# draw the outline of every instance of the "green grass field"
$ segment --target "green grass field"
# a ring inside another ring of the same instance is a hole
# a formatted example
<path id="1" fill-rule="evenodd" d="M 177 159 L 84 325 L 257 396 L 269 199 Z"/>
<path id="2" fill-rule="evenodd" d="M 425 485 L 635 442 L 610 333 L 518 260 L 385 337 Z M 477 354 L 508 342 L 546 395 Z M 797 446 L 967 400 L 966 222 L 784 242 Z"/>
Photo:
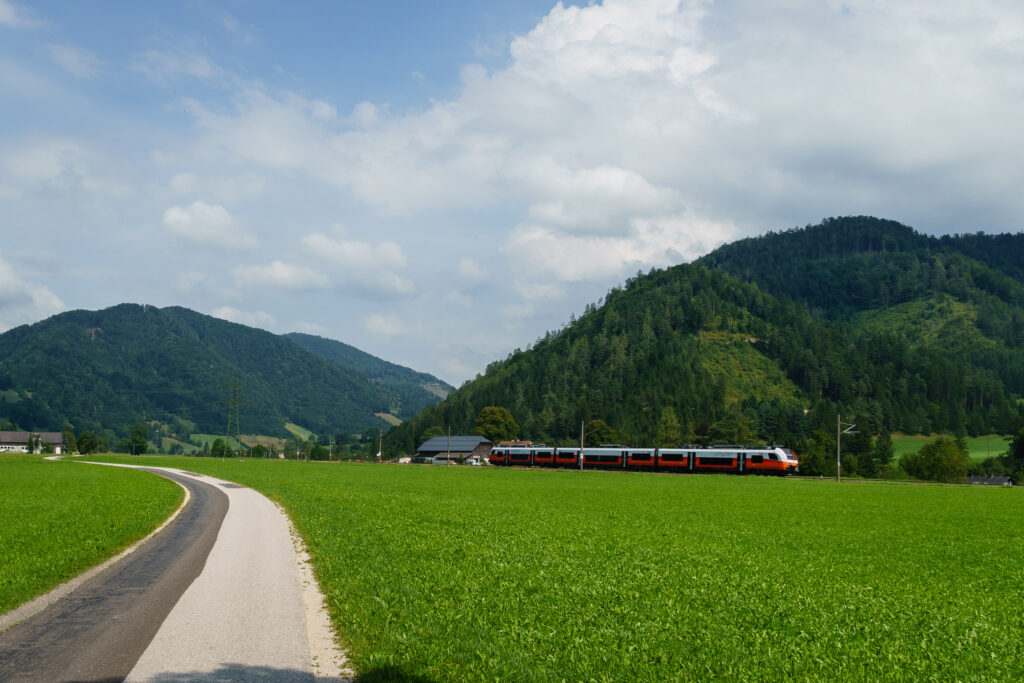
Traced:
<path id="1" fill-rule="evenodd" d="M 694 679 L 1021 680 L 1024 676 L 1019 650 L 1024 633 L 1023 491 L 936 485 L 816 481 L 748 477 L 559 472 L 232 460 L 164 459 L 166 463 L 249 484 L 285 504 L 307 542 L 331 612 L 363 680 L 690 680 Z"/>
<path id="2" fill-rule="evenodd" d="M 312 431 L 293 423 L 286 423 L 285 428 L 294 436 L 305 441 L 316 435 Z"/>
<path id="3" fill-rule="evenodd" d="M 967 446 L 971 459 L 978 461 L 984 460 L 988 457 L 1001 455 L 1008 449 L 1008 442 L 1005 437 L 997 435 L 988 435 L 980 437 L 966 437 Z M 925 436 L 921 435 L 914 435 L 892 434 L 892 440 L 895 451 L 895 459 L 896 463 L 904 453 L 918 451 L 922 447 L 935 439 L 938 435 Z"/>
<path id="4" fill-rule="evenodd" d="M 0 615 L 114 555 L 148 533 L 170 515 L 183 499 L 183 490 L 174 483 L 153 475 L 120 468 L 92 466 L 79 463 L 43 461 L 39 456 L 4 454 L 0 456 Z"/>
<path id="5" fill-rule="evenodd" d="M 237 450 L 240 446 L 239 442 L 233 437 L 226 437 L 222 435 L 195 433 L 190 436 L 192 440 L 205 445 L 208 451 L 212 450 L 213 444 L 217 439 L 224 440 L 232 450 Z M 201 451 L 201 446 L 199 450 Z"/>

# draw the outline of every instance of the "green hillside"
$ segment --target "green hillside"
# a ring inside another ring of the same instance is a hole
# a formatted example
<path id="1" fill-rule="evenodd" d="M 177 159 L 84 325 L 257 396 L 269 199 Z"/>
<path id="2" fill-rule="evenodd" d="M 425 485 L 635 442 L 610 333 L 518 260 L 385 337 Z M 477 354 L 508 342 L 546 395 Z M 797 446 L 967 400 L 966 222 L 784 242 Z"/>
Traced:
<path id="1" fill-rule="evenodd" d="M 308 334 L 292 333 L 286 336 L 313 353 L 342 366 L 356 370 L 369 379 L 374 386 L 385 396 L 389 408 L 387 412 L 403 420 L 407 419 L 446 396 L 453 388 L 449 385 L 428 373 L 421 373 L 399 365 L 385 361 L 342 342 Z"/>
<path id="2" fill-rule="evenodd" d="M 321 432 L 358 432 L 383 424 L 373 413 L 387 411 L 390 403 L 379 387 L 360 373 L 309 352 L 290 339 L 178 307 L 162 308 L 124 304 L 99 311 L 72 311 L 0 334 L 0 389 L 7 390 L 0 404 L 0 416 L 24 429 L 59 430 L 70 424 L 77 432 L 85 427 L 126 432 L 126 426 L 142 420 L 167 424 L 169 435 L 186 435 L 196 431 L 216 434 L 224 432 L 231 382 L 238 382 L 240 431 L 287 437 L 286 422 L 300 423 Z"/>
<path id="3" fill-rule="evenodd" d="M 410 452 L 425 433 L 442 426 L 470 433 L 483 406 L 505 406 L 520 427 L 520 437 L 557 443 L 578 441 L 581 422 L 600 419 L 608 423 L 623 442 L 653 444 L 663 422 L 674 415 L 686 440 L 760 441 L 793 445 L 811 469 L 826 470 L 835 446 L 836 414 L 859 424 L 862 436 L 843 446 L 853 462 L 871 460 L 870 472 L 881 462 L 871 453 L 873 436 L 886 432 L 925 433 L 1008 434 L 1024 426 L 1019 399 L 1024 393 L 1024 286 L 1012 277 L 1013 258 L 989 265 L 956 250 L 958 239 L 932 239 L 891 221 L 860 218 L 826 221 L 822 225 L 746 240 L 724 247 L 695 263 L 637 275 L 563 328 L 489 366 L 485 373 L 388 435 L 390 452 Z M 972 237 L 975 254 L 994 256 L 983 238 Z"/>

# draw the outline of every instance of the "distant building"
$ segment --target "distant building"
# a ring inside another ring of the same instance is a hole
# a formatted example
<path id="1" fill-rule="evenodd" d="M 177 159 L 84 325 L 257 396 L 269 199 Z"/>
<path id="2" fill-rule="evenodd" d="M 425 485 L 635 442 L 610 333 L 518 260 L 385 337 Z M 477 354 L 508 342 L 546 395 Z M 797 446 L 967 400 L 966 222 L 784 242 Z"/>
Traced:
<path id="1" fill-rule="evenodd" d="M 976 485 L 1001 486 L 1013 486 L 1010 477 L 1004 476 L 986 475 L 988 476 L 969 476 L 967 479 L 969 484 Z"/>
<path id="2" fill-rule="evenodd" d="M 416 459 L 433 458 L 434 462 L 450 460 L 462 460 L 472 457 L 486 459 L 490 452 L 493 443 L 481 436 L 441 436 L 435 437 L 421 444 L 417 450 Z"/>
<path id="3" fill-rule="evenodd" d="M 23 432 L 5 431 L 0 433 L 0 452 L 28 453 L 30 438 L 33 442 L 33 453 L 41 453 L 45 444 L 51 445 L 54 454 L 61 454 L 63 447 L 63 435 L 59 432 Z"/>

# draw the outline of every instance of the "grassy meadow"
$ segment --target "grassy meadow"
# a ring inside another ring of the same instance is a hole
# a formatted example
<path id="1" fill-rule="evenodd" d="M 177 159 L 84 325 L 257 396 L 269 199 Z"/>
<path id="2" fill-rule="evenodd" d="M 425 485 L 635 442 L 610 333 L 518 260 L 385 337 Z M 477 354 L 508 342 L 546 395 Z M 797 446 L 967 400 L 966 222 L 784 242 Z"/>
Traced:
<path id="1" fill-rule="evenodd" d="M 184 493 L 178 485 L 153 475 L 120 468 L 91 466 L 79 463 L 43 461 L 41 456 L 2 454 L 0 458 L 0 615 L 109 558 L 146 535 L 172 513 L 183 499 Z"/>
<path id="2" fill-rule="evenodd" d="M 1024 525 L 1024 491 L 878 482 L 835 482 L 712 475 L 694 476 L 237 460 L 132 458 L 205 472 L 253 486 L 284 504 L 307 542 L 332 615 L 362 680 L 689 680 L 693 679 L 1020 680 L 1024 674 L 1018 646 L 1024 637 Z"/>
<path id="3" fill-rule="evenodd" d="M 1009 444 L 1006 437 L 998 435 L 985 435 L 987 436 L 965 438 L 969 454 L 972 460 L 982 461 L 991 456 L 999 456 L 1006 452 Z M 901 455 L 908 452 L 916 452 L 930 442 L 935 440 L 939 435 L 904 435 L 899 433 L 891 435 L 895 453 L 894 461 L 898 462 Z"/>

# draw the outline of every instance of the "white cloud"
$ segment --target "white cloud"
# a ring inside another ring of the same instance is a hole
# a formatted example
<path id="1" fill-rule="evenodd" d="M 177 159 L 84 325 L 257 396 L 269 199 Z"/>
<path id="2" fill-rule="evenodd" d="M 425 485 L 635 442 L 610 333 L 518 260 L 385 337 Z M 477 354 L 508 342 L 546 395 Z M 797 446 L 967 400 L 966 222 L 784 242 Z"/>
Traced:
<path id="1" fill-rule="evenodd" d="M 171 194 L 178 197 L 194 196 L 201 192 L 206 195 L 217 197 L 219 201 L 228 202 L 235 202 L 252 199 L 261 196 L 266 190 L 266 180 L 255 173 L 248 173 L 236 176 L 206 176 L 191 172 L 179 172 L 174 175 L 167 187 Z"/>
<path id="2" fill-rule="evenodd" d="M 263 311 L 243 311 L 229 306 L 225 306 L 214 309 L 210 314 L 214 317 L 252 327 L 268 330 L 275 328 L 277 324 L 273 315 Z"/>
<path id="3" fill-rule="evenodd" d="M 196 271 L 187 271 L 178 275 L 176 282 L 176 290 L 183 294 L 189 294 L 198 291 L 208 290 L 214 284 L 214 279 L 208 274 Z"/>
<path id="4" fill-rule="evenodd" d="M 135 194 L 130 184 L 115 176 L 116 166 L 88 145 L 73 139 L 61 137 L 50 137 L 31 141 L 3 156 L 0 166 L 22 189 L 36 189 L 43 185 L 69 191 L 76 189 L 121 200 Z"/>
<path id="5" fill-rule="evenodd" d="M 193 51 L 179 50 L 175 51 L 169 50 L 150 49 L 135 56 L 132 61 L 132 68 L 154 82 L 165 84 L 185 78 L 192 78 L 202 80 L 218 80 L 227 78 L 226 72 L 203 55 Z"/>
<path id="6" fill-rule="evenodd" d="M 232 270 L 237 285 L 242 288 L 265 287 L 276 288 L 293 291 L 306 291 L 327 290 L 332 287 L 331 279 L 323 272 L 307 266 L 291 264 L 276 260 L 269 264 L 263 265 L 239 266 Z"/>
<path id="7" fill-rule="evenodd" d="M 20 324 L 31 323 L 63 311 L 65 307 L 62 301 L 52 292 L 47 287 L 23 280 L 12 266 L 0 256 L 0 333 Z"/>
<path id="8" fill-rule="evenodd" d="M 80 78 L 91 78 L 99 75 L 102 63 L 93 53 L 85 49 L 69 45 L 50 44 L 48 48 L 51 58 L 56 64 L 70 73 Z"/>
<path id="9" fill-rule="evenodd" d="M 374 334 L 389 337 L 406 335 L 412 333 L 415 329 L 396 315 L 392 314 L 379 314 L 375 313 L 368 316 L 364 319 L 364 325 L 367 330 Z"/>
<path id="10" fill-rule="evenodd" d="M 395 271 L 406 266 L 406 259 L 399 245 L 395 242 L 385 241 L 374 246 L 365 241 L 340 239 L 320 233 L 312 233 L 304 236 L 301 241 L 310 254 L 333 267 L 338 268 L 350 284 L 369 291 L 392 296 L 406 296 L 416 292 L 415 284 Z"/>
<path id="11" fill-rule="evenodd" d="M 591 279 L 606 279 L 625 274 L 639 267 L 664 266 L 690 260 L 709 251 L 723 242 L 736 236 L 736 230 L 732 225 L 684 216 L 634 220 L 627 235 L 615 236 L 567 234 L 535 224 L 524 224 L 515 229 L 502 249 L 512 262 L 524 264 L 518 272 L 531 279 L 517 281 L 517 289 L 526 299 L 557 298 L 559 289 L 549 284 L 540 286 L 532 276 L 539 274 L 559 282 L 572 282 Z"/>
<path id="12" fill-rule="evenodd" d="M 166 209 L 163 215 L 163 226 L 173 234 L 196 246 L 226 249 L 250 249 L 258 246 L 258 240 L 241 226 L 223 206 L 209 204 L 199 200 L 187 207 L 173 206 Z"/>
<path id="13" fill-rule="evenodd" d="M 486 269 L 481 266 L 473 259 L 469 257 L 463 257 L 459 260 L 458 271 L 458 275 L 461 281 L 466 284 L 472 284 L 480 282 L 486 279 L 487 275 Z"/>
<path id="14" fill-rule="evenodd" d="M 5 0 L 0 0 L 0 26 L 6 26 L 10 28 L 36 28 L 43 23 L 35 17 L 30 10 Z"/>

